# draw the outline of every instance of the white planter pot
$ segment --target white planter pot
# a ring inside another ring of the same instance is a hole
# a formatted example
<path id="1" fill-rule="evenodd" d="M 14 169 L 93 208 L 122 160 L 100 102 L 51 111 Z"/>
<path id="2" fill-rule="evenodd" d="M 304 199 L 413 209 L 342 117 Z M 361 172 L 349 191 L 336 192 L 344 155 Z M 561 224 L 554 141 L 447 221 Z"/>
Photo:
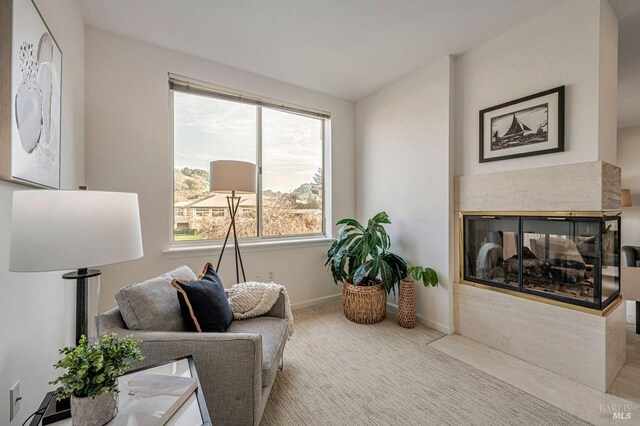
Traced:
<path id="1" fill-rule="evenodd" d="M 107 423 L 114 418 L 118 411 L 118 393 L 114 391 L 102 394 L 94 398 L 87 397 L 81 398 L 71 396 L 71 408 L 72 424 L 75 426 L 101 426 Z"/>

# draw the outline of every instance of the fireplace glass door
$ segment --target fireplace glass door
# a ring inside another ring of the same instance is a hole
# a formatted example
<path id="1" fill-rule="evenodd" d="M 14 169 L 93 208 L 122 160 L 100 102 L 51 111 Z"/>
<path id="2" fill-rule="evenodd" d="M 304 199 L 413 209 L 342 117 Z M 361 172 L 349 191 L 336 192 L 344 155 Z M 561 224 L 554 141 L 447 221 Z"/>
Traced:
<path id="1" fill-rule="evenodd" d="M 617 298 L 620 292 L 620 217 L 587 217 L 565 216 L 544 217 L 530 216 L 493 216 L 465 215 L 463 223 L 463 246 L 462 250 L 465 281 L 509 289 L 596 309 L 602 309 Z"/>
<path id="2" fill-rule="evenodd" d="M 518 248 L 519 218 L 504 216 L 469 216 L 465 218 L 464 245 L 464 255 L 465 277 L 478 282 L 501 287 L 518 289 L 518 277 L 519 259 Z"/>
<path id="3" fill-rule="evenodd" d="M 619 294 L 620 286 L 620 240 L 621 236 L 620 231 L 620 222 L 618 218 L 607 218 L 604 222 L 604 227 L 602 233 L 602 272 L 601 281 L 602 285 L 601 296 L 601 301 L 603 305 Z"/>
<path id="4" fill-rule="evenodd" d="M 536 218 L 522 218 L 523 245 L 522 254 L 522 270 L 523 290 L 527 292 L 540 293 L 563 300 L 577 301 L 589 304 L 597 304 L 597 285 L 600 261 L 599 235 L 601 222 L 600 218 Z"/>

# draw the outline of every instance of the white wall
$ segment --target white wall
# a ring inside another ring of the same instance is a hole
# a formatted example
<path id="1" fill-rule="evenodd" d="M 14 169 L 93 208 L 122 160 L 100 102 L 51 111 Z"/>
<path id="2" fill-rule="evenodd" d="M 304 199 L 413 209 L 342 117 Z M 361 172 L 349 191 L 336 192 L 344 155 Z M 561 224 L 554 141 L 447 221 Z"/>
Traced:
<path id="1" fill-rule="evenodd" d="M 452 162 L 451 106 L 452 58 L 446 57 L 357 102 L 356 107 L 357 175 L 356 180 L 358 219 L 365 221 L 378 211 L 387 211 L 392 222 L 388 229 L 392 239 L 392 250 L 403 256 L 411 264 L 433 267 L 438 273 L 441 284 L 438 288 L 426 288 L 416 284 L 418 314 L 425 323 L 443 332 L 453 331 L 451 315 L 451 296 L 452 280 L 450 258 L 452 199 Z"/>
<path id="2" fill-rule="evenodd" d="M 617 20 L 606 0 L 572 0 L 458 57 L 455 64 L 456 110 L 456 176 L 599 160 L 616 163 L 615 122 L 616 101 L 617 73 Z M 481 109 L 565 84 L 565 152 L 479 164 L 478 160 L 479 144 L 479 124 L 478 113 Z"/>
<path id="3" fill-rule="evenodd" d="M 439 289 L 419 289 L 418 311 L 433 327 L 453 329 L 450 317 L 451 294 L 446 286 L 453 276 L 449 259 L 453 238 L 451 234 L 451 174 L 467 175 L 597 160 L 616 163 L 617 18 L 606 0 L 572 0 L 456 58 L 453 65 L 443 59 L 357 102 L 356 109 L 357 173 L 356 181 L 358 217 L 363 220 L 376 211 L 387 210 L 393 222 L 391 230 L 399 251 L 412 262 L 430 264 L 437 268 L 446 285 Z M 480 164 L 478 160 L 478 113 L 481 109 L 565 84 L 565 152 L 553 154 Z"/>
<path id="4" fill-rule="evenodd" d="M 630 189 L 632 197 L 632 207 L 623 208 L 622 217 L 622 245 L 633 245 L 640 246 L 640 141 L 640 126 L 622 129 L 618 129 L 618 164 L 622 170 L 622 188 L 626 188 Z"/>
<path id="5" fill-rule="evenodd" d="M 8 272 L 9 242 L 12 195 L 13 191 L 29 189 L 23 186 L 0 181 L 0 286 L 2 294 L 0 298 L 0 398 L 0 425 L 9 425 L 9 389 L 16 381 L 20 381 L 23 400 L 19 416 L 10 424 L 19 425 L 38 407 L 46 392 L 53 388 L 47 383 L 56 376 L 52 365 L 59 359 L 58 348 L 73 343 L 75 327 L 73 309 L 75 297 L 74 285 L 61 279 L 61 273 L 44 273 L 22 274 Z M 61 186 L 65 189 L 75 188 L 84 182 L 84 27 L 82 15 L 76 0 L 38 0 L 37 4 L 63 53 L 62 78 L 62 113 Z"/>
<path id="6" fill-rule="evenodd" d="M 618 35 L 619 31 L 618 18 L 607 0 L 602 0 L 600 4 L 599 35 L 599 48 L 598 52 L 599 58 L 598 118 L 599 159 L 615 164 L 617 157 L 618 75 Z"/>
<path id="7" fill-rule="evenodd" d="M 90 189 L 135 192 L 139 194 L 145 257 L 137 261 L 104 267 L 102 309 L 115 306 L 114 294 L 122 286 L 161 274 L 184 262 L 197 271 L 201 270 L 205 262 L 215 260 L 216 254 L 178 259 L 169 258 L 161 252 L 169 246 L 170 230 L 172 226 L 169 153 L 171 139 L 169 135 L 169 97 L 167 72 L 171 72 L 239 90 L 331 112 L 332 116 L 332 218 L 355 216 L 354 103 L 350 102 L 168 49 L 159 47 L 101 30 L 86 27 L 86 83 L 87 181 Z M 323 265 L 328 245 L 243 253 L 247 273 L 275 271 L 275 280 L 287 286 L 292 302 L 297 304 L 339 293 L 340 289 L 334 285 Z M 232 257 L 223 260 L 222 277 L 230 286 L 234 279 Z"/>

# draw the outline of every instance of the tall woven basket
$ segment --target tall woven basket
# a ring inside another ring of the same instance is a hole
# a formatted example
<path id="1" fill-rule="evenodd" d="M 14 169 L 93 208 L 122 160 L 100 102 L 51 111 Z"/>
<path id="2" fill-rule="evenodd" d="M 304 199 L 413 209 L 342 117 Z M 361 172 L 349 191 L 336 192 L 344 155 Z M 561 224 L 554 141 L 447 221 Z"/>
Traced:
<path id="1" fill-rule="evenodd" d="M 386 310 L 387 295 L 384 287 L 380 284 L 372 286 L 355 286 L 349 283 L 344 283 L 342 294 L 342 301 L 344 313 L 347 318 L 352 321 L 361 324 L 374 324 L 385 320 Z"/>
<path id="2" fill-rule="evenodd" d="M 416 303 L 414 285 L 414 281 L 405 280 L 401 280 L 399 292 L 398 315 L 398 319 L 399 325 L 405 328 L 414 328 L 416 324 Z"/>

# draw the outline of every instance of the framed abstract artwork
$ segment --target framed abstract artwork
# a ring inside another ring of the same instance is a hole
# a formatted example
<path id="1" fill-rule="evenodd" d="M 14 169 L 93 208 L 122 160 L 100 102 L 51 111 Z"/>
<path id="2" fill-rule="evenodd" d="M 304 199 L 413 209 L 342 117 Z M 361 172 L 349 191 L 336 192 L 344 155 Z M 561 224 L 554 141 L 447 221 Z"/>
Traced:
<path id="1" fill-rule="evenodd" d="M 62 52 L 32 0 L 0 0 L 0 179 L 32 186 L 59 189 L 60 185 L 61 113 L 61 86 Z"/>
<path id="2" fill-rule="evenodd" d="M 481 110 L 479 114 L 479 127 L 480 131 L 479 150 L 479 159 L 481 163 L 564 151 L 564 85 L 552 89 Z"/>

